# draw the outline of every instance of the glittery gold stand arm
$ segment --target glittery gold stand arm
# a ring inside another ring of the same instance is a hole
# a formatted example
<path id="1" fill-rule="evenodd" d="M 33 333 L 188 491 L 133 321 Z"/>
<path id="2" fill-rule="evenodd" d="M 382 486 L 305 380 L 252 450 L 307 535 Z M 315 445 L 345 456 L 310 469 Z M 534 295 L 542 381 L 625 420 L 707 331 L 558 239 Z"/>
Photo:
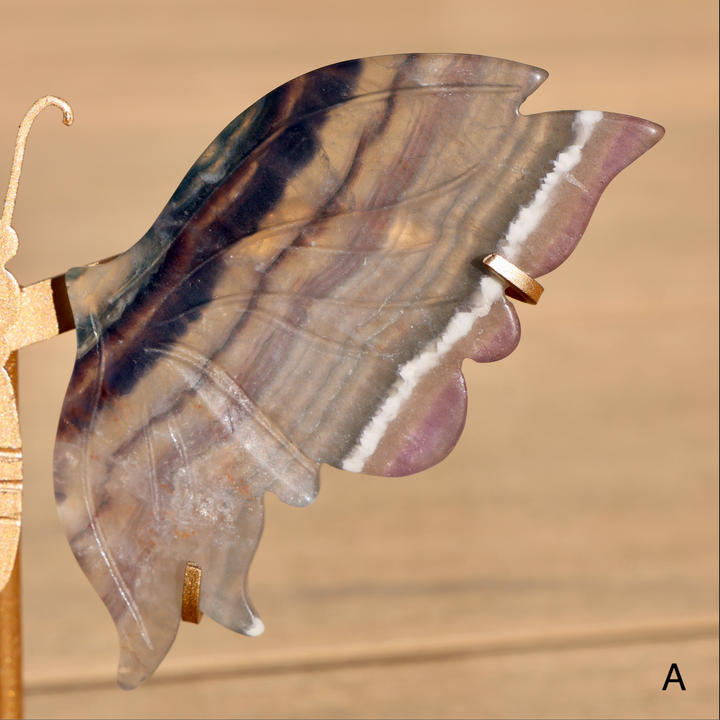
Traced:
<path id="1" fill-rule="evenodd" d="M 18 245 L 18 237 L 11 225 L 27 136 L 35 118 L 46 106 L 53 105 L 62 108 L 64 124 L 71 125 L 73 117 L 70 106 L 59 98 L 48 96 L 37 101 L 23 119 L 18 134 L 10 179 L 0 225 L 0 718 L 22 718 L 22 690 L 19 564 L 17 560 L 22 508 L 22 458 L 17 399 L 17 349 L 59 333 L 60 328 L 54 295 L 63 296 L 56 283 L 49 280 L 22 289 L 4 266 L 15 255 Z"/>
<path id="2" fill-rule="evenodd" d="M 15 562 L 8 582 L 0 594 L 0 718 L 21 718 L 23 714 L 23 701 L 21 647 L 20 582 L 20 562 Z M 13 512 L 12 503 L 10 508 L 5 507 L 7 497 L 12 496 L 8 488 L 0 495 L 2 522 L 7 522 L 19 529 L 19 516 L 21 483 L 17 482 L 17 497 L 18 518 L 6 518 L 7 514 Z M 11 352 L 6 367 L 16 399 L 18 386 L 17 367 L 17 352 Z M 19 554 L 13 546 L 13 561 Z M 4 481 L 8 486 L 11 481 Z"/>
<path id="3" fill-rule="evenodd" d="M 21 289 L 15 279 L 5 268 L 6 263 L 15 255 L 18 245 L 17 235 L 11 225 L 27 137 L 35 117 L 46 107 L 53 104 L 63 110 L 63 123 L 70 125 L 73 119 L 71 107 L 64 101 L 51 95 L 37 101 L 27 113 L 19 128 L 10 179 L 0 222 L 0 590 L 6 585 L 14 566 L 20 530 L 22 483 L 22 465 L 21 442 L 17 408 L 17 397 L 9 372 L 17 366 L 16 351 L 21 347 L 59 333 L 57 315 L 54 309 L 52 281 L 47 281 Z"/>

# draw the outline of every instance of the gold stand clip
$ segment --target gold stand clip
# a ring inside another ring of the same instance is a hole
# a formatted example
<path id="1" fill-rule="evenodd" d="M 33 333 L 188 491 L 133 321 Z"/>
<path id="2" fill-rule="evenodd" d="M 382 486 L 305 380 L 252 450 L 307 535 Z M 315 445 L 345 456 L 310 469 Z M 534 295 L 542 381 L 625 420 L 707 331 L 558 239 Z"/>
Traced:
<path id="1" fill-rule="evenodd" d="M 189 622 L 197 624 L 201 621 L 203 614 L 200 609 L 200 599 L 202 572 L 201 567 L 192 562 L 187 562 L 185 572 L 182 599 L 182 604 L 181 619 L 185 622 Z"/>
<path id="2" fill-rule="evenodd" d="M 533 278 L 509 261 L 496 253 L 492 253 L 484 258 L 482 263 L 507 284 L 506 294 L 513 298 L 532 305 L 536 305 L 545 289 Z"/>

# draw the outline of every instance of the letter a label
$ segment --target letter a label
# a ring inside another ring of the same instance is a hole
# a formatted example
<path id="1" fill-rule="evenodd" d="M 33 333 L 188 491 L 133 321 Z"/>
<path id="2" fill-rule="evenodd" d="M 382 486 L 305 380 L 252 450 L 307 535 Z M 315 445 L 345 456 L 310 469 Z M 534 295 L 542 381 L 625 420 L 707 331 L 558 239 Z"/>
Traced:
<path id="1" fill-rule="evenodd" d="M 674 682 L 679 684 L 682 691 L 686 690 L 683 680 L 678 667 L 676 663 L 672 663 L 666 679 L 662 689 L 664 692 L 667 688 L 669 683 Z M 672 676 L 675 674 L 675 677 Z"/>

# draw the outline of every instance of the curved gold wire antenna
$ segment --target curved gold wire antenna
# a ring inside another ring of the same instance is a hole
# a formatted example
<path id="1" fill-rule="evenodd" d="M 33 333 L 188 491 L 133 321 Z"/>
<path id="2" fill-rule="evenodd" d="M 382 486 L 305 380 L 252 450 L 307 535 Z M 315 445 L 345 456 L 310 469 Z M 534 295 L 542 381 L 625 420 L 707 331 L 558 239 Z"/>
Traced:
<path id="1" fill-rule="evenodd" d="M 37 100 L 26 114 L 19 127 L 10 177 L 1 222 L 2 226 L 9 227 L 11 224 L 24 155 L 27 137 L 34 121 L 40 112 L 50 105 L 58 107 L 63 111 L 63 123 L 69 127 L 73 121 L 73 113 L 69 103 L 55 96 L 48 95 Z"/>

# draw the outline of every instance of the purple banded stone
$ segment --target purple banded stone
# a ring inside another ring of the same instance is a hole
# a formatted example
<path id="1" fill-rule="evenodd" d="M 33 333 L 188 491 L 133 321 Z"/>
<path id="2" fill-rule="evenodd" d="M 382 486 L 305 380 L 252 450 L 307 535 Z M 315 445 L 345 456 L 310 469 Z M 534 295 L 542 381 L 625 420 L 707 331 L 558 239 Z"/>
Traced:
<path id="1" fill-rule="evenodd" d="M 179 624 L 184 568 L 188 559 L 203 567 L 202 611 L 231 630 L 254 636 L 264 629 L 246 594 L 247 573 L 263 529 L 263 493 L 271 491 L 286 503 L 302 507 L 315 499 L 321 462 L 357 472 L 393 477 L 418 472 L 442 460 L 458 442 L 466 416 L 466 389 L 460 366 L 465 357 L 484 363 L 506 357 L 519 343 L 519 321 L 499 282 L 477 260 L 495 251 L 536 277 L 556 268 L 574 249 L 607 182 L 662 138 L 663 128 L 638 118 L 588 111 L 519 115 L 518 106 L 547 78 L 544 70 L 504 60 L 468 55 L 408 55 L 363 59 L 322 68 L 289 82 L 257 102 L 225 128 L 188 173 L 149 232 L 127 252 L 107 264 L 68 271 L 67 284 L 77 326 L 78 356 L 62 410 L 55 452 L 55 486 L 60 517 L 76 558 L 115 619 L 120 639 L 119 685 L 132 689 L 150 676 L 170 648 Z"/>

